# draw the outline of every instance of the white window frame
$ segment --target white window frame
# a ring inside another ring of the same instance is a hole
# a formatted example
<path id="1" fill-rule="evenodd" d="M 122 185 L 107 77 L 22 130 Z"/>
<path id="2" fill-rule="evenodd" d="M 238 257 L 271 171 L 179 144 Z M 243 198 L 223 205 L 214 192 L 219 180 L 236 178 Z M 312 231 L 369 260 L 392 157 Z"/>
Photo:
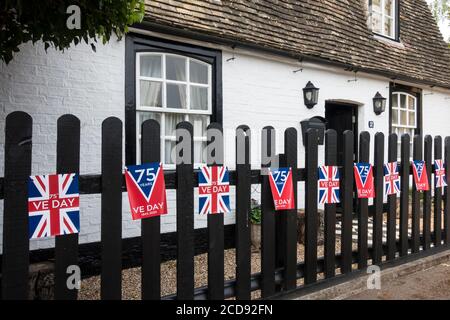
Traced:
<path id="1" fill-rule="evenodd" d="M 403 133 L 399 134 L 399 129 L 404 130 L 412 131 L 412 134 L 410 134 L 410 142 L 411 146 L 410 151 L 412 153 L 413 140 L 414 134 L 418 127 L 418 114 L 417 97 L 413 95 L 406 92 L 396 91 L 391 93 L 391 99 L 397 99 L 397 107 L 395 108 L 392 102 L 392 114 L 396 109 L 397 115 L 397 123 L 392 123 L 393 115 L 391 120 L 392 132 L 397 134 L 398 138 L 398 143 L 399 149 L 401 142 L 401 136 Z M 406 111 L 407 124 L 401 124 L 401 111 Z M 415 125 L 409 125 L 409 117 L 410 113 L 414 113 Z M 409 109 L 408 106 L 409 102 L 409 98 L 412 98 L 414 102 L 414 109 Z M 401 105 L 401 96 L 405 96 L 406 105 L 404 109 Z M 400 153 L 398 153 L 398 157 L 400 158 Z"/>
<path id="2" fill-rule="evenodd" d="M 396 40 L 397 36 L 397 22 L 398 24 L 397 17 L 398 19 L 397 10 L 397 1 L 399 0 L 392 0 L 392 7 L 390 15 L 386 15 L 385 12 L 384 8 L 386 0 L 380 0 L 381 12 L 375 11 L 373 9 L 372 0 L 368 0 L 369 6 L 370 26 L 374 33 L 381 36 L 389 38 L 393 40 Z M 373 12 L 377 13 L 377 14 L 381 15 L 381 33 L 377 32 L 373 29 L 373 21 L 372 23 Z M 390 18 L 393 22 L 391 28 L 392 35 L 387 34 L 385 33 L 385 29 L 384 27 L 386 18 Z"/>
<path id="3" fill-rule="evenodd" d="M 210 122 L 210 117 L 212 114 L 212 68 L 211 64 L 205 62 L 188 56 L 163 52 L 155 52 L 136 52 L 136 69 L 135 73 L 136 79 L 136 155 L 136 163 L 140 163 L 140 143 L 141 137 L 140 132 L 140 112 L 153 112 L 161 114 L 161 161 L 166 169 L 175 169 L 175 164 L 166 163 L 165 154 L 165 141 L 176 141 L 176 136 L 165 135 L 165 114 L 173 113 L 184 115 L 184 121 L 189 121 L 189 116 L 195 115 L 204 116 L 208 116 L 207 121 L 207 126 Z M 162 107 L 148 106 L 141 106 L 140 99 L 140 80 L 144 80 L 158 82 L 162 83 L 161 95 L 162 103 Z M 183 109 L 167 107 L 166 86 L 168 84 L 179 84 L 186 85 L 186 108 Z M 166 79 L 166 56 L 172 56 L 186 59 L 186 81 L 182 81 Z M 149 56 L 154 55 L 161 56 L 161 78 L 149 77 L 140 75 L 140 61 L 142 56 Z M 190 102 L 190 86 L 208 88 L 208 103 L 207 110 L 203 110 L 191 109 Z M 208 67 L 208 84 L 203 84 L 190 81 L 190 74 L 189 70 L 191 61 L 202 64 Z M 199 141 L 206 142 L 207 136 L 199 136 L 195 131 L 193 139 L 194 143 Z M 202 163 L 194 163 L 194 167 L 199 167 Z"/>

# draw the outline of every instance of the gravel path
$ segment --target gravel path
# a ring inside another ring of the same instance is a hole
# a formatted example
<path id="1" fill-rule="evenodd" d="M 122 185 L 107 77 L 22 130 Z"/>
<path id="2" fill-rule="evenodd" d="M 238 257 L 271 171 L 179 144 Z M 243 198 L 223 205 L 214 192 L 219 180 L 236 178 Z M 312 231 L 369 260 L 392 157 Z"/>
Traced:
<path id="1" fill-rule="evenodd" d="M 141 275 L 140 268 L 131 268 L 122 271 L 122 299 L 127 300 L 135 300 L 141 298 Z M 176 293 L 176 260 L 161 263 L 161 286 L 162 296 L 170 295 Z M 95 276 L 83 280 L 79 294 L 79 299 L 84 300 L 93 300 L 100 299 L 100 276 Z M 195 287 L 207 286 L 207 253 L 195 256 L 194 263 L 194 273 Z M 224 258 L 225 264 L 225 280 L 230 280 L 235 278 L 235 249 L 225 250 Z M 259 252 L 253 252 L 251 260 L 251 270 L 252 274 L 261 271 L 261 261 Z M 297 254 L 299 263 L 304 260 L 304 246 L 300 244 L 297 247 Z M 257 299 L 261 296 L 259 290 L 252 293 L 252 299 Z M 323 257 L 323 246 L 318 246 L 318 256 Z M 336 242 L 336 252 L 339 253 L 340 247 L 339 241 Z M 303 279 L 298 279 L 297 285 L 303 285 Z M 319 273 L 319 278 L 323 277 Z"/>

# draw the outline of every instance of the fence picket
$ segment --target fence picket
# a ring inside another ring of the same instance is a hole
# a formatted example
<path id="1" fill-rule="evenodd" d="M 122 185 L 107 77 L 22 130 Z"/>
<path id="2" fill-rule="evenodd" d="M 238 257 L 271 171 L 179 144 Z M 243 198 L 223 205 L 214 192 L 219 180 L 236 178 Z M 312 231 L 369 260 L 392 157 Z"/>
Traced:
<path id="1" fill-rule="evenodd" d="M 362 269 L 363 268 L 367 267 L 368 251 L 368 199 L 358 199 L 357 203 L 358 227 L 358 268 Z M 370 143 L 370 134 L 364 130 L 360 135 L 360 143 L 359 158 L 359 162 L 369 163 Z"/>
<path id="2" fill-rule="evenodd" d="M 248 126 L 239 126 L 236 131 L 236 174 L 237 178 L 236 183 L 236 299 L 241 300 L 249 300 L 251 297 L 251 249 L 250 226 L 249 217 L 250 209 L 251 187 L 250 145 L 251 133 Z"/>
<path id="3" fill-rule="evenodd" d="M 161 291 L 160 284 L 160 265 L 161 261 L 160 252 L 160 217 L 158 216 L 141 220 L 142 261 L 141 276 L 141 290 L 142 300 L 159 300 Z M 142 132 L 141 145 L 141 163 L 161 162 L 160 147 L 161 140 L 160 126 L 157 121 L 151 119 L 143 122 L 141 132 Z"/>
<path id="4" fill-rule="evenodd" d="M 57 173 L 79 173 L 80 153 L 80 122 L 78 118 L 73 115 L 66 114 L 59 118 L 57 124 Z M 67 278 L 71 275 L 67 272 L 69 266 L 78 265 L 78 233 L 65 235 L 56 236 L 55 243 L 55 299 L 60 300 L 77 300 L 78 290 L 67 287 Z"/>
<path id="5" fill-rule="evenodd" d="M 193 169 L 193 126 L 187 122 L 180 122 L 176 128 L 176 171 L 167 173 L 170 189 L 176 189 L 177 218 L 177 299 L 190 300 L 195 298 L 221 300 L 235 295 L 238 300 L 251 299 L 251 291 L 260 288 L 262 298 L 271 298 L 280 290 L 292 290 L 296 288 L 298 274 L 303 273 L 305 286 L 317 282 L 318 270 L 323 271 L 326 279 L 335 277 L 336 256 L 335 252 L 337 204 L 325 204 L 324 225 L 325 240 L 323 261 L 317 258 L 318 215 L 318 132 L 308 129 L 305 142 L 305 169 L 298 169 L 297 130 L 289 127 L 284 134 L 284 153 L 275 157 L 275 129 L 265 126 L 262 137 L 261 171 L 250 169 L 250 128 L 242 125 L 236 130 L 236 171 L 230 171 L 230 185 L 236 185 L 236 281 L 224 282 L 224 214 L 208 215 L 208 288 L 195 288 L 194 280 L 194 187 L 198 181 Z M 409 239 L 409 186 L 411 178 L 410 147 L 410 135 L 404 134 L 401 138 L 400 171 L 401 183 L 400 206 L 400 232 L 399 245 L 396 241 L 397 195 L 387 196 L 387 243 L 386 260 L 394 260 L 398 249 L 401 257 L 420 251 L 420 244 L 426 250 L 430 249 L 432 240 L 435 247 L 450 243 L 450 199 L 449 186 L 439 190 L 435 186 L 432 159 L 445 159 L 445 171 L 450 173 L 450 137 L 445 137 L 443 154 L 441 137 L 415 135 L 413 143 L 413 160 L 425 160 L 430 190 L 423 193 L 423 207 L 421 207 L 421 193 L 412 185 L 411 239 Z M 7 116 L 5 130 L 5 177 L 0 179 L 0 198 L 4 198 L 4 214 L 1 299 L 27 299 L 29 287 L 28 194 L 27 178 L 31 175 L 32 119 L 27 113 L 15 112 Z M 122 168 L 122 121 L 111 116 L 102 123 L 102 175 L 80 177 L 80 194 L 101 193 L 101 298 L 105 300 L 122 299 L 122 194 L 125 190 Z M 383 252 L 384 133 L 375 134 L 374 160 L 375 196 L 373 210 L 373 243 L 370 255 L 368 245 L 368 199 L 357 199 L 354 207 L 354 132 L 346 131 L 343 135 L 343 166 L 340 170 L 341 183 L 340 194 L 342 208 L 341 255 L 337 262 L 342 274 L 351 273 L 355 254 L 359 269 L 366 268 L 370 256 L 374 265 L 382 262 Z M 295 199 L 297 203 L 297 181 L 305 181 L 305 257 L 303 267 L 297 265 L 297 209 L 275 212 L 267 170 L 275 164 L 277 159 L 280 166 L 292 167 Z M 142 299 L 161 299 L 161 247 L 160 218 L 142 219 Z M 80 120 L 72 115 L 64 115 L 57 120 L 57 173 L 78 173 L 80 164 Z M 61 300 L 77 299 L 78 290 L 67 285 L 70 275 L 69 265 L 78 265 L 78 234 L 55 237 L 55 298 Z M 261 183 L 262 236 L 261 240 L 261 275 L 251 275 L 251 239 L 249 219 L 252 183 Z M 142 126 L 141 163 L 159 162 L 161 158 L 160 126 L 156 120 L 146 120 Z M 224 165 L 222 125 L 212 123 L 208 126 L 207 141 L 207 166 Z M 325 166 L 337 165 L 337 134 L 333 129 L 325 132 Z M 370 136 L 368 132 L 361 132 L 358 162 L 369 162 Z M 391 133 L 388 138 L 388 162 L 397 161 L 397 135 Z M 352 233 L 354 208 L 358 216 L 358 251 L 352 251 Z M 433 233 L 431 229 L 432 186 L 434 186 Z M 420 233 L 421 210 L 423 210 L 423 238 Z"/>
<path id="6" fill-rule="evenodd" d="M 399 236 L 400 246 L 400 256 L 405 256 L 408 252 L 408 229 L 409 195 L 408 197 L 409 189 L 409 176 L 411 164 L 410 163 L 410 138 L 409 134 L 403 134 L 401 137 L 401 174 L 401 184 L 400 207 L 400 232 Z"/>
<path id="7" fill-rule="evenodd" d="M 442 235 L 441 237 L 442 227 L 442 189 L 434 187 L 434 233 L 435 239 L 434 243 L 436 247 L 441 245 Z M 442 139 L 439 135 L 434 138 L 434 160 L 438 160 L 442 159 Z M 430 187 L 436 184 L 432 180 L 434 175 L 430 175 L 431 180 L 430 181 Z"/>
<path id="8" fill-rule="evenodd" d="M 388 206 L 387 213 L 387 255 L 386 259 L 391 260 L 395 258 L 395 254 L 397 250 L 396 240 L 396 233 L 397 199 L 397 194 L 387 196 L 387 201 Z M 398 138 L 397 134 L 390 134 L 388 144 L 388 162 L 394 162 L 398 160 L 397 152 Z"/>
<path id="9" fill-rule="evenodd" d="M 353 200 L 353 189 L 354 177 L 353 168 L 354 146 L 354 136 L 352 131 L 348 130 L 344 132 L 343 147 L 344 152 L 343 154 L 343 158 L 342 181 L 340 191 L 342 201 L 342 205 L 343 213 L 342 211 L 341 252 L 341 273 L 345 274 L 352 271 L 352 238 Z"/>
<path id="10" fill-rule="evenodd" d="M 317 278 L 317 241 L 318 211 L 317 205 L 318 193 L 317 185 L 318 175 L 318 136 L 317 131 L 313 129 L 309 129 L 306 134 L 305 155 L 306 162 L 305 165 L 306 172 L 305 195 L 305 272 L 305 284 L 310 284 L 316 282 Z"/>
<path id="11" fill-rule="evenodd" d="M 289 128 L 285 130 L 284 139 L 285 158 L 286 166 L 292 168 L 292 177 L 294 192 L 295 209 L 286 211 L 282 213 L 284 225 L 285 238 L 283 240 L 285 250 L 284 259 L 284 266 L 285 270 L 284 275 L 284 290 L 291 290 L 296 288 L 297 262 L 297 169 L 297 130 L 294 128 Z"/>
<path id="12" fill-rule="evenodd" d="M 423 210 L 423 227 L 424 249 L 429 249 L 431 242 L 431 189 L 428 191 L 424 191 Z M 424 157 L 426 168 L 426 173 L 428 177 L 428 180 L 431 184 L 431 172 L 432 164 L 431 166 L 432 156 L 432 140 L 431 136 L 427 135 L 424 141 Z"/>
<path id="13" fill-rule="evenodd" d="M 182 122 L 176 125 L 176 137 L 177 141 L 176 148 L 177 163 L 176 168 L 176 179 L 177 187 L 176 192 L 177 222 L 177 299 L 182 300 L 192 300 L 194 296 L 194 202 L 193 188 L 194 190 L 193 171 L 193 126 L 188 122 Z M 190 145 L 190 150 L 183 148 L 184 144 L 188 148 Z"/>
<path id="14" fill-rule="evenodd" d="M 449 185 L 444 190 L 444 228 L 445 244 L 450 244 L 450 196 Z M 444 153 L 445 158 L 444 167 L 445 165 L 447 184 L 450 185 L 450 181 L 449 177 L 450 173 L 450 137 L 446 137 L 445 140 L 445 155 Z"/>
<path id="15" fill-rule="evenodd" d="M 2 269 L 1 279 L 2 289 L 2 299 L 9 300 L 24 299 L 28 298 L 29 239 L 28 230 L 28 180 L 31 173 L 32 141 L 32 119 L 26 112 L 12 112 L 6 118 L 4 156 L 5 154 L 4 181 L 3 240 Z"/>
<path id="16" fill-rule="evenodd" d="M 419 252 L 420 244 L 420 193 L 416 189 L 415 183 L 413 183 L 412 188 L 412 252 L 415 253 Z M 422 137 L 419 135 L 415 135 L 413 142 L 413 160 L 422 160 Z"/>
<path id="17" fill-rule="evenodd" d="M 120 119 L 111 116 L 102 122 L 102 163 L 101 168 L 102 172 L 101 217 L 101 243 L 102 247 L 101 260 L 102 267 L 101 272 L 101 300 L 121 300 L 122 258 L 122 192 L 121 188 L 122 184 L 122 123 Z"/>
<path id="18" fill-rule="evenodd" d="M 261 292 L 262 298 L 269 297 L 275 293 L 275 281 L 274 277 L 275 271 L 275 249 L 276 245 L 275 222 L 275 211 L 269 183 L 268 168 L 272 164 L 272 160 L 267 163 L 261 163 L 262 170 L 261 197 L 262 223 L 261 248 Z M 268 126 L 268 127 L 263 128 L 262 139 L 262 159 L 269 157 L 273 158 L 275 154 L 275 131 L 273 127 Z"/>
<path id="19" fill-rule="evenodd" d="M 373 220 L 373 239 L 372 243 L 373 253 L 372 258 L 373 264 L 377 264 L 382 261 L 383 251 L 383 232 L 382 228 L 383 222 L 383 208 L 384 186 L 384 134 L 379 132 L 375 136 L 374 152 L 375 194 L 375 198 L 374 202 L 375 208 Z"/>
<path id="20" fill-rule="evenodd" d="M 324 213 L 324 232 L 325 236 L 324 255 L 324 273 L 326 278 L 330 278 L 335 276 L 335 266 L 336 226 L 336 204 L 325 204 Z M 337 134 L 335 130 L 330 129 L 325 132 L 325 165 L 330 166 L 337 166 Z"/>
<path id="21" fill-rule="evenodd" d="M 209 214 L 207 218 L 208 228 L 208 298 L 211 300 L 224 300 L 224 213 Z M 223 154 L 223 133 L 222 126 L 217 123 L 212 123 L 208 126 L 207 135 L 207 163 L 209 166 L 218 165 L 223 165 L 224 161 Z M 210 150 L 214 145 L 214 153 Z"/>

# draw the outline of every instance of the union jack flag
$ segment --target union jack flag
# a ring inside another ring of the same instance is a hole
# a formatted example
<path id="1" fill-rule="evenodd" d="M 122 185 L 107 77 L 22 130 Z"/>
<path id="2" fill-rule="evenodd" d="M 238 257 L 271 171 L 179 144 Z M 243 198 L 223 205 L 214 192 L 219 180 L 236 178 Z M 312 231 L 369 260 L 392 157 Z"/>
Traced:
<path id="1" fill-rule="evenodd" d="M 399 171 L 398 162 L 394 161 L 396 162 L 391 162 L 384 165 L 384 173 L 385 195 L 391 195 L 396 194 L 401 191 L 400 190 L 400 182 Z"/>
<path id="2" fill-rule="evenodd" d="M 439 188 L 447 186 L 446 175 L 446 173 L 444 165 L 443 160 L 435 160 L 435 188 Z"/>
<path id="3" fill-rule="evenodd" d="M 29 177 L 28 190 L 29 197 L 28 201 L 29 221 L 29 238 L 41 238 L 67 234 L 78 233 L 80 228 L 79 215 L 79 205 L 78 174 L 70 173 L 72 174 L 43 175 L 33 176 Z"/>
<path id="4" fill-rule="evenodd" d="M 319 188 L 319 201 L 321 204 L 325 204 L 340 203 L 340 190 L 339 171 L 337 166 L 320 166 L 318 171 L 319 173 L 319 178 L 318 182 Z"/>
<path id="5" fill-rule="evenodd" d="M 230 207 L 229 184 L 229 176 L 227 168 L 222 166 L 202 166 L 198 175 L 199 185 L 199 214 L 208 214 L 227 213 L 231 211 Z"/>

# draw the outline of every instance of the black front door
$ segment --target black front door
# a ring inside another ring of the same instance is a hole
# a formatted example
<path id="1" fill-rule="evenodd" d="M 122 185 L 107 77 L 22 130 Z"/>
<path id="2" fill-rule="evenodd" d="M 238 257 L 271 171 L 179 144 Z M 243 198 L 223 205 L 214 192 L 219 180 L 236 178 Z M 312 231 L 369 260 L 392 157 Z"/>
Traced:
<path id="1" fill-rule="evenodd" d="M 342 166 L 343 156 L 343 135 L 344 131 L 348 130 L 352 130 L 355 135 L 355 146 L 357 146 L 357 126 L 356 128 L 357 107 L 353 105 L 345 104 L 340 104 L 327 102 L 325 106 L 325 116 L 327 123 L 327 129 L 332 129 L 336 130 L 337 134 L 337 151 L 338 165 Z M 355 155 L 357 148 L 355 150 Z"/>

